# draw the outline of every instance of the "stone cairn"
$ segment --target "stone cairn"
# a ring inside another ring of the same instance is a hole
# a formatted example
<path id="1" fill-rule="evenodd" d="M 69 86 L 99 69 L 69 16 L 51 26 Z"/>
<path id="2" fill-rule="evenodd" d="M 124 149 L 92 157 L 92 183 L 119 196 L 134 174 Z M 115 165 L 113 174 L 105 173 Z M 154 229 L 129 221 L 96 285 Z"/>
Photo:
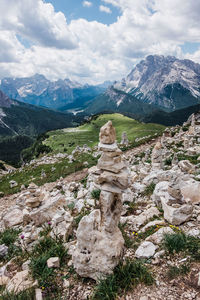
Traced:
<path id="1" fill-rule="evenodd" d="M 121 141 L 120 144 L 123 145 L 128 146 L 129 145 L 129 141 L 127 135 L 127 133 L 125 132 L 123 132 L 121 137 Z"/>
<path id="2" fill-rule="evenodd" d="M 118 263 L 123 253 L 124 245 L 124 240 L 118 225 L 122 209 L 122 192 L 130 185 L 128 180 L 129 176 L 128 170 L 122 159 L 122 153 L 116 143 L 116 133 L 111 121 L 109 121 L 101 128 L 99 138 L 100 138 L 99 149 L 102 153 L 95 171 L 96 177 L 95 182 L 95 186 L 101 190 L 100 197 L 100 208 L 92 211 L 89 215 L 82 218 L 77 229 L 77 242 L 72 257 L 74 268 L 80 276 L 93 278 L 95 281 L 109 274 L 111 274 L 114 268 Z"/>

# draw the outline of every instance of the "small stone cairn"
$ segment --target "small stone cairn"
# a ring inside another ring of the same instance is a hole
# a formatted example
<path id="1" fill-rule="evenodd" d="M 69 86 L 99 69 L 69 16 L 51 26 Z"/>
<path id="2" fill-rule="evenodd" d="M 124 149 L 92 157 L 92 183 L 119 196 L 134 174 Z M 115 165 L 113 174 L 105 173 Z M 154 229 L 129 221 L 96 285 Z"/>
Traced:
<path id="1" fill-rule="evenodd" d="M 127 134 L 128 133 L 124 132 L 123 131 L 120 144 L 123 145 L 128 146 L 129 145 L 129 141 L 127 135 Z"/>
<path id="2" fill-rule="evenodd" d="M 77 229 L 77 242 L 72 257 L 74 268 L 80 276 L 93 278 L 95 281 L 111 273 L 116 265 L 118 264 L 123 253 L 124 245 L 124 240 L 118 225 L 122 209 L 122 193 L 129 185 L 129 174 L 125 163 L 122 159 L 122 153 L 116 143 L 116 133 L 111 121 L 109 121 L 101 128 L 99 138 L 100 138 L 99 149 L 102 153 L 95 171 L 97 175 L 95 181 L 95 186 L 101 190 L 100 197 L 100 208 L 92 211 L 89 215 L 82 218 Z"/>

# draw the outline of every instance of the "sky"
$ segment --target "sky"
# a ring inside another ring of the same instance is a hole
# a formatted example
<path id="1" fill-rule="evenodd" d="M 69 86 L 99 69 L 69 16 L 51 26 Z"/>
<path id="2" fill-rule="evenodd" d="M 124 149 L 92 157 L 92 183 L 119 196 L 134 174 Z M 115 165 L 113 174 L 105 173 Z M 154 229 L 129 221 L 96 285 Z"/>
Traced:
<path id="1" fill-rule="evenodd" d="M 166 55 L 172 55 L 181 59 L 188 58 L 200 64 L 200 1 L 192 0 L 70 0 L 0 0 L 0 79 L 7 77 L 27 77 L 39 73 L 52 80 L 68 78 L 83 83 L 95 84 L 108 80 L 119 80 L 127 75 L 139 61 L 151 54 Z"/>

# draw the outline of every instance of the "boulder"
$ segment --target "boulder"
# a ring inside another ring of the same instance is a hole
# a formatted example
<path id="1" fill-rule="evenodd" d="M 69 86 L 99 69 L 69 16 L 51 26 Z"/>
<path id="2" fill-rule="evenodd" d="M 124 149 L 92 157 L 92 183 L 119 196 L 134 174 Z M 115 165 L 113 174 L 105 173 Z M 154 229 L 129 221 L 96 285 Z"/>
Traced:
<path id="1" fill-rule="evenodd" d="M 183 205 L 177 205 L 177 207 L 173 207 L 167 204 L 165 199 L 163 197 L 161 200 L 163 211 L 164 209 L 164 218 L 171 224 L 175 225 L 179 225 L 191 219 L 192 215 L 193 209 L 192 205 L 185 204 Z"/>
<path id="2" fill-rule="evenodd" d="M 59 268 L 60 266 L 60 261 L 59 257 L 52 257 L 47 260 L 47 264 L 48 268 Z"/>
<path id="3" fill-rule="evenodd" d="M 191 164 L 189 160 L 181 160 L 178 165 L 183 172 L 187 172 L 187 173 L 191 174 L 195 172 L 195 166 L 192 164 Z"/>
<path id="4" fill-rule="evenodd" d="M 144 241 L 139 247 L 136 251 L 135 254 L 136 257 L 141 259 L 144 258 L 148 258 L 153 257 L 157 248 L 158 247 L 153 244 L 153 243 L 148 241 Z"/>
<path id="5" fill-rule="evenodd" d="M 157 183 L 155 187 L 154 191 L 152 195 L 152 199 L 157 206 L 160 207 L 161 207 L 161 198 L 164 197 L 166 198 L 169 197 L 168 190 L 169 182 L 167 181 L 162 181 L 158 183 Z"/>
<path id="6" fill-rule="evenodd" d="M 187 181 L 181 184 L 180 188 L 182 196 L 187 203 L 188 201 L 192 203 L 193 204 L 200 204 L 200 182 L 199 182 L 192 180 L 191 181 Z"/>
<path id="7" fill-rule="evenodd" d="M 0 245 L 0 258 L 4 258 L 7 254 L 8 252 L 8 248 L 5 244 L 1 244 L 3 245 Z"/>
<path id="8" fill-rule="evenodd" d="M 149 241 L 153 243 L 158 245 L 159 244 L 162 242 L 164 235 L 165 234 L 171 234 L 175 232 L 169 227 L 163 227 L 158 230 L 158 231 L 146 238 L 146 241 Z"/>
<path id="9" fill-rule="evenodd" d="M 23 223 L 23 213 L 20 209 L 16 207 L 11 210 L 7 212 L 3 218 L 4 223 L 5 227 L 12 227 L 16 225 L 20 225 L 19 224 Z"/>
<path id="10" fill-rule="evenodd" d="M 17 294 L 18 293 L 21 291 L 31 288 L 34 284 L 34 282 L 29 277 L 29 272 L 30 271 L 27 270 L 23 271 L 16 273 L 16 275 L 10 280 L 6 286 L 7 291 L 9 292 L 13 292 Z"/>
<path id="11" fill-rule="evenodd" d="M 77 232 L 77 243 L 75 248 L 72 254 L 72 258 L 75 269 L 80 276 L 94 278 L 92 279 L 97 280 L 100 278 L 112 273 L 112 271 L 119 261 L 123 253 L 123 249 L 124 241 L 120 230 L 116 227 L 115 231 L 111 233 L 106 230 L 105 228 L 101 228 L 101 217 L 100 210 L 94 210 L 89 215 L 82 218 L 79 224 Z"/>

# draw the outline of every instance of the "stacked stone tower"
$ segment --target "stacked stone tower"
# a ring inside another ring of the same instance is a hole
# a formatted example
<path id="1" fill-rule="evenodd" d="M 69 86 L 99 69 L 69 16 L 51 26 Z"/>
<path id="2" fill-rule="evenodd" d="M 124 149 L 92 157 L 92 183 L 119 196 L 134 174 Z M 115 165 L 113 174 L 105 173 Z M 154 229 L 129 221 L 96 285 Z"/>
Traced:
<path id="1" fill-rule="evenodd" d="M 99 147 L 102 153 L 95 171 L 97 175 L 95 181 L 96 186 L 101 190 L 100 197 L 100 208 L 92 211 L 89 215 L 82 218 L 77 231 L 77 242 L 75 250 L 72 256 L 75 269 L 80 276 L 92 278 L 96 280 L 113 272 L 114 267 L 118 264 L 123 252 L 124 244 L 124 240 L 118 226 L 122 208 L 122 192 L 129 186 L 128 177 L 128 170 L 122 158 L 122 153 L 116 143 L 116 133 L 111 121 L 110 121 L 101 128 L 99 138 L 100 138 Z"/>

